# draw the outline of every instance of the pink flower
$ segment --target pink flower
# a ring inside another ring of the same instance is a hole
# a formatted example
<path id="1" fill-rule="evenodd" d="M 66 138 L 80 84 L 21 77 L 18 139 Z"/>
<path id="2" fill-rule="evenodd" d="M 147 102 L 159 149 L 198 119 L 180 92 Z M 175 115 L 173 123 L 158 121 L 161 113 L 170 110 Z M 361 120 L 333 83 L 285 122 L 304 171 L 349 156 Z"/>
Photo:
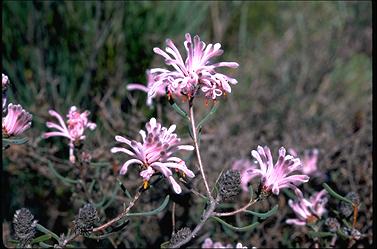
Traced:
<path id="1" fill-rule="evenodd" d="M 155 74 L 157 73 L 152 73 L 151 70 L 147 70 L 146 72 L 147 76 L 147 86 L 141 84 L 133 83 L 127 85 L 127 89 L 132 91 L 133 90 L 140 90 L 145 92 L 148 93 L 154 84 L 155 82 Z M 155 89 L 156 93 L 154 96 L 152 96 L 148 95 L 147 100 L 147 104 L 148 106 L 152 106 L 152 102 L 154 97 L 166 96 L 166 89 L 164 85 L 159 86 L 161 87 Z M 180 95 L 178 92 L 177 95 Z"/>
<path id="2" fill-rule="evenodd" d="M 299 201 L 295 202 L 291 200 L 288 201 L 289 206 L 292 208 L 298 218 L 296 219 L 287 219 L 286 222 L 288 224 L 293 224 L 301 226 L 312 223 L 316 222 L 327 210 L 325 208 L 326 202 L 327 204 L 326 190 L 321 190 L 323 191 L 318 192 L 311 196 L 309 200 L 302 198 L 299 199 Z"/>
<path id="3" fill-rule="evenodd" d="M 204 243 L 203 243 L 201 248 L 233 248 L 231 244 L 227 244 L 225 247 L 221 242 L 216 242 L 214 243 L 210 238 L 206 238 L 208 239 L 205 239 Z"/>
<path id="4" fill-rule="evenodd" d="M 318 149 L 314 149 L 312 150 L 306 150 L 303 157 L 302 164 L 303 166 L 301 170 L 303 174 L 315 176 L 321 175 L 321 172 L 318 171 L 317 160 L 318 162 Z M 292 156 L 296 157 L 298 156 L 296 151 L 293 149 L 288 149 L 289 152 Z"/>
<path id="5" fill-rule="evenodd" d="M 302 196 L 301 192 L 296 186 L 309 180 L 309 177 L 306 175 L 290 174 L 297 170 L 302 166 L 299 158 L 295 158 L 290 155 L 286 155 L 286 151 L 284 147 L 279 148 L 279 156 L 278 160 L 274 166 L 273 161 L 270 150 L 266 145 L 264 148 L 258 145 L 257 150 L 252 150 L 251 154 L 258 162 L 260 169 L 250 169 L 247 171 L 251 177 L 261 176 L 261 182 L 260 189 L 263 196 L 268 196 L 271 192 L 278 196 L 280 189 L 287 188 L 293 189 L 298 196 Z"/>
<path id="6" fill-rule="evenodd" d="M 153 97 L 162 89 L 166 89 L 169 93 L 185 95 L 189 97 L 195 96 L 198 89 L 200 88 L 206 97 L 211 99 L 215 99 L 226 92 L 231 93 L 231 88 L 229 83 L 236 84 L 237 80 L 215 71 L 216 68 L 221 67 L 237 68 L 239 63 L 233 62 L 219 62 L 214 64 L 210 64 L 210 60 L 215 57 L 219 56 L 223 53 L 220 43 L 206 45 L 197 34 L 194 38 L 193 42 L 191 36 L 188 32 L 185 36 L 186 40 L 184 44 L 187 54 L 186 60 L 184 61 L 179 51 L 170 39 L 166 40 L 167 47 L 165 48 L 165 52 L 159 48 L 154 48 L 153 51 L 165 58 L 165 63 L 173 67 L 172 71 L 166 69 L 158 68 L 152 69 L 151 72 L 156 74 L 154 85 L 149 90 L 149 96 Z"/>
<path id="7" fill-rule="evenodd" d="M 21 134 L 31 126 L 32 115 L 24 110 L 21 105 L 13 105 L 11 102 L 8 106 L 8 111 L 6 117 L 2 119 L 2 133 L 4 137 L 16 136 Z"/>
<path id="8" fill-rule="evenodd" d="M 128 166 L 132 164 L 138 164 L 142 166 L 142 170 L 140 174 L 144 181 L 144 188 L 148 187 L 148 182 L 150 178 L 154 173 L 159 172 L 163 174 L 171 183 L 175 192 L 179 194 L 183 190 L 174 179 L 172 169 L 179 171 L 191 178 L 195 176 L 193 172 L 187 168 L 185 162 L 181 159 L 171 155 L 180 150 L 192 150 L 195 148 L 190 145 L 180 145 L 180 138 L 177 137 L 177 134 L 173 133 L 176 127 L 175 125 L 170 126 L 168 129 L 157 122 L 155 118 L 151 118 L 149 122 L 145 125 L 147 132 L 140 130 L 139 132 L 142 138 L 142 143 L 134 140 L 130 140 L 121 136 L 116 136 L 115 139 L 119 142 L 127 144 L 133 151 L 120 147 L 113 147 L 111 150 L 112 153 L 122 152 L 127 154 L 132 157 L 124 163 L 119 173 L 122 175 L 127 174 Z"/>
<path id="9" fill-rule="evenodd" d="M 247 192 L 249 191 L 248 186 L 249 181 L 254 177 L 248 173 L 247 170 L 251 169 L 255 169 L 257 165 L 252 162 L 248 159 L 239 159 L 234 162 L 231 169 L 240 171 L 241 179 L 241 187 L 243 191 Z"/>
<path id="10" fill-rule="evenodd" d="M 238 242 L 235 247 L 230 244 L 224 245 L 220 242 L 216 242 L 214 243 L 210 238 L 206 238 L 204 242 L 203 243 L 201 248 L 236 248 L 247 249 L 247 247 L 242 245 L 242 243 Z M 255 248 L 254 246 L 253 248 Z"/>
<path id="11" fill-rule="evenodd" d="M 7 89 L 9 86 L 10 82 L 7 75 L 3 74 L 2 75 L 2 108 L 4 109 L 5 105 L 6 107 L 7 98 L 6 93 Z"/>
<path id="12" fill-rule="evenodd" d="M 43 138 L 47 138 L 55 136 L 60 136 L 65 137 L 69 139 L 70 155 L 70 160 L 73 164 L 75 162 L 75 158 L 73 153 L 74 147 L 80 144 L 80 142 L 87 137 L 83 134 L 88 127 L 90 130 L 94 130 L 96 128 L 96 124 L 88 121 L 88 117 L 90 113 L 89 111 L 85 111 L 80 113 L 75 106 L 72 106 L 69 111 L 67 115 L 68 120 L 67 121 L 67 126 L 64 122 L 62 116 L 55 111 L 50 109 L 49 114 L 57 119 L 59 123 L 46 122 L 46 127 L 56 129 L 57 131 L 48 132 L 43 134 Z"/>

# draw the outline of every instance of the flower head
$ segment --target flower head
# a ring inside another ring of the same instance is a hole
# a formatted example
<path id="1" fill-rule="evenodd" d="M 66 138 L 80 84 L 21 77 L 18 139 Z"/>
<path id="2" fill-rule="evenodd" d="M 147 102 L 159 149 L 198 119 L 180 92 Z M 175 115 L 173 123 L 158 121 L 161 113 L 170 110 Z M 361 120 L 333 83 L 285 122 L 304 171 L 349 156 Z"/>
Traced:
<path id="1" fill-rule="evenodd" d="M 318 170 L 317 162 L 318 160 L 318 149 L 315 149 L 311 150 L 306 150 L 302 159 L 302 166 L 301 170 L 303 174 L 315 176 L 321 174 Z M 290 149 L 288 150 L 291 155 L 295 157 L 299 157 L 298 156 L 297 152 L 293 149 Z"/>
<path id="2" fill-rule="evenodd" d="M 240 160 L 236 160 L 232 165 L 232 169 L 240 171 L 241 177 L 241 187 L 243 191 L 247 192 L 249 191 L 248 186 L 249 181 L 254 177 L 247 173 L 247 170 L 254 169 L 258 166 L 252 162 L 250 161 L 252 160 L 244 159 L 238 159 Z"/>
<path id="3" fill-rule="evenodd" d="M 185 36 L 186 40 L 184 44 L 187 54 L 186 60 L 184 61 L 179 51 L 171 39 L 167 39 L 165 51 L 159 48 L 154 48 L 153 51 L 165 58 L 165 64 L 173 67 L 172 71 L 166 69 L 158 68 L 152 69 L 151 72 L 156 74 L 153 85 L 149 90 L 149 96 L 154 97 L 161 89 L 165 89 L 170 93 L 175 94 L 182 94 L 190 97 L 194 96 L 199 88 L 200 88 L 206 97 L 210 99 L 215 99 L 226 92 L 231 93 L 231 88 L 229 84 L 236 84 L 237 80 L 214 70 L 219 67 L 224 67 L 237 68 L 239 63 L 233 62 L 220 62 L 211 64 L 210 60 L 222 54 L 221 45 L 220 43 L 206 45 L 197 34 L 192 41 L 191 35 L 188 32 Z"/>
<path id="4" fill-rule="evenodd" d="M 279 157 L 275 165 L 273 165 L 273 161 L 270 149 L 266 145 L 264 148 L 258 145 L 257 150 L 252 150 L 251 154 L 258 162 L 260 169 L 251 169 L 247 170 L 248 174 L 252 177 L 261 176 L 261 180 L 260 191 L 263 196 L 268 196 L 271 192 L 278 196 L 281 188 L 290 188 L 294 190 L 297 195 L 302 196 L 301 192 L 296 185 L 309 181 L 309 177 L 306 175 L 291 174 L 302 166 L 299 158 L 295 158 L 290 155 L 286 155 L 286 151 L 284 147 L 279 148 Z"/>
<path id="5" fill-rule="evenodd" d="M 67 126 L 64 122 L 62 116 L 55 111 L 50 109 L 49 114 L 57 119 L 59 123 L 46 122 L 46 127 L 55 129 L 58 131 L 47 132 L 43 134 L 43 138 L 47 138 L 55 136 L 60 136 L 65 137 L 69 139 L 70 155 L 70 160 L 73 164 L 75 162 L 75 158 L 73 154 L 73 150 L 75 145 L 79 145 L 81 141 L 87 137 L 83 134 L 88 127 L 91 130 L 93 130 L 96 128 L 96 124 L 88 121 L 88 117 L 90 113 L 89 111 L 85 111 L 81 113 L 76 109 L 78 107 L 72 106 L 69 111 L 67 115 Z"/>
<path id="6" fill-rule="evenodd" d="M 176 133 L 173 133 L 176 127 L 174 124 L 168 128 L 164 127 L 153 118 L 146 124 L 146 131 L 140 130 L 139 132 L 142 138 L 141 142 L 134 140 L 130 140 L 121 136 L 116 136 L 115 139 L 119 142 L 127 144 L 132 149 L 130 150 L 119 147 L 113 147 L 111 150 L 112 153 L 122 152 L 127 154 L 132 157 L 132 158 L 125 162 L 120 171 L 121 175 L 127 174 L 128 166 L 132 164 L 137 164 L 142 166 L 142 170 L 140 174 L 144 181 L 144 187 L 148 187 L 148 182 L 152 175 L 158 172 L 162 173 L 171 183 L 175 192 L 177 193 L 181 193 L 181 188 L 174 179 L 172 169 L 181 172 L 191 178 L 195 176 L 193 172 L 187 168 L 185 162 L 181 159 L 171 155 L 180 150 L 192 150 L 195 148 L 190 145 L 181 145 Z"/>
<path id="7" fill-rule="evenodd" d="M 4 137 L 16 136 L 21 134 L 31 126 L 32 115 L 24 110 L 21 105 L 13 105 L 11 102 L 8 106 L 8 111 L 6 117 L 2 119 L 2 133 Z"/>
<path id="8" fill-rule="evenodd" d="M 325 205 L 327 203 L 326 190 L 321 191 L 316 193 L 308 200 L 304 198 L 300 198 L 297 202 L 290 200 L 288 202 L 289 205 L 293 210 L 298 218 L 296 219 L 287 219 L 285 223 L 292 224 L 301 226 L 315 222 L 326 212 Z"/>

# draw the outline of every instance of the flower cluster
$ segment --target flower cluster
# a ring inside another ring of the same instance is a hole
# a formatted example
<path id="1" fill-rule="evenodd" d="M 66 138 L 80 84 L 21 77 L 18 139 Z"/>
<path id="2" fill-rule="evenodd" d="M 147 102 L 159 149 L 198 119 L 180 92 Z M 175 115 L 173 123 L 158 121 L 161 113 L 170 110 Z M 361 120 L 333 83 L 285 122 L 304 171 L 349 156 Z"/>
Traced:
<path id="1" fill-rule="evenodd" d="M 187 54 L 186 60 L 184 61 L 179 51 L 171 39 L 167 39 L 165 51 L 159 48 L 154 48 L 153 51 L 157 54 L 165 58 L 165 63 L 174 68 L 172 71 L 161 68 L 157 68 L 151 69 L 151 73 L 155 75 L 153 85 L 149 89 L 149 98 L 153 97 L 162 91 L 166 91 L 170 94 L 178 95 L 183 94 L 190 98 L 196 95 L 199 87 L 206 97 L 210 99 L 215 99 L 227 92 L 231 93 L 231 88 L 229 84 L 236 84 L 237 80 L 214 70 L 219 67 L 224 67 L 237 68 L 239 63 L 233 62 L 219 62 L 214 64 L 210 64 L 210 60 L 215 57 L 219 56 L 223 53 L 220 43 L 206 45 L 197 34 L 192 41 L 191 35 L 188 32 L 185 36 L 186 40 L 184 44 Z"/>
<path id="2" fill-rule="evenodd" d="M 293 224 L 301 226 L 308 224 L 315 223 L 326 211 L 325 206 L 327 202 L 326 189 L 316 193 L 312 196 L 308 200 L 304 198 L 300 198 L 297 202 L 290 200 L 288 202 L 289 205 L 293 210 L 298 218 L 296 219 L 287 219 L 286 222 L 288 224 Z"/>
<path id="3" fill-rule="evenodd" d="M 255 168 L 253 169 L 248 169 L 247 172 L 251 178 L 258 176 L 262 177 L 261 178 L 261 183 L 259 193 L 260 191 L 261 196 L 268 196 L 272 193 L 278 195 L 281 189 L 285 188 L 289 188 L 293 189 L 298 196 L 302 196 L 302 192 L 296 186 L 309 180 L 308 175 L 292 174 L 293 172 L 298 170 L 302 167 L 300 159 L 294 157 L 290 155 L 286 155 L 286 151 L 284 147 L 279 148 L 279 158 L 274 166 L 270 149 L 266 145 L 263 149 L 263 147 L 258 145 L 257 150 L 252 150 L 251 154 L 258 162 L 260 169 Z"/>
<path id="4" fill-rule="evenodd" d="M 143 129 L 139 131 L 142 138 L 142 142 L 131 140 L 121 136 L 116 136 L 115 139 L 119 142 L 127 144 L 133 151 L 119 147 L 113 147 L 111 150 L 112 153 L 122 152 L 127 154 L 132 157 L 124 163 L 119 173 L 122 175 L 127 174 L 128 166 L 132 164 L 137 164 L 142 166 L 142 170 L 140 174 L 144 181 L 144 188 L 148 187 L 148 182 L 152 175 L 158 172 L 162 173 L 171 183 L 175 192 L 179 194 L 183 190 L 174 179 L 172 169 L 179 171 L 191 178 L 195 176 L 193 172 L 187 168 L 185 162 L 181 159 L 171 155 L 180 150 L 192 150 L 195 148 L 190 145 L 181 145 L 180 140 L 174 132 L 177 126 L 173 125 L 168 128 L 164 127 L 153 118 L 146 124 L 146 133 Z"/>
<path id="5" fill-rule="evenodd" d="M 203 243 L 201 248 L 236 248 L 247 249 L 247 247 L 242 245 L 242 243 L 238 242 L 235 247 L 230 244 L 224 245 L 220 242 L 213 242 L 210 238 L 206 238 L 204 242 Z M 251 247 L 254 248 L 256 247 Z"/>
<path id="6" fill-rule="evenodd" d="M 247 173 L 247 170 L 251 170 L 256 168 L 258 166 L 252 162 L 248 159 L 240 159 L 235 161 L 234 161 L 232 165 L 232 169 L 235 170 L 240 171 L 241 179 L 241 189 L 246 192 L 248 192 L 249 191 L 248 186 L 248 184 L 253 177 L 253 176 Z"/>
<path id="7" fill-rule="evenodd" d="M 73 164 L 75 161 L 75 157 L 73 151 L 75 146 L 79 146 L 81 141 L 87 137 L 83 134 L 88 127 L 91 130 L 93 130 L 96 128 L 96 124 L 88 121 L 88 117 L 90 113 L 89 111 L 85 111 L 81 113 L 76 109 L 78 107 L 72 106 L 69 111 L 67 115 L 67 126 L 64 122 L 62 116 L 55 111 L 50 109 L 49 114 L 57 119 L 59 123 L 46 122 L 46 127 L 55 129 L 58 131 L 47 132 L 43 134 L 43 138 L 47 138 L 55 136 L 60 136 L 65 137 L 69 139 L 70 155 L 70 160 Z"/>

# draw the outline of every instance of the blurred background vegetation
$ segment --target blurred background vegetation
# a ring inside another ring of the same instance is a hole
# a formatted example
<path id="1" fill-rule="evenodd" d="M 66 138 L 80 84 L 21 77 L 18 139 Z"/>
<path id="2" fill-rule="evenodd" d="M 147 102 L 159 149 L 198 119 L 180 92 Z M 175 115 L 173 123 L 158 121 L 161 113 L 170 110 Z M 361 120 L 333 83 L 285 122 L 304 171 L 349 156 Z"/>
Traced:
<path id="1" fill-rule="evenodd" d="M 69 202 L 72 193 L 52 177 L 45 164 L 37 159 L 52 154 L 57 158 L 67 159 L 67 148 L 61 139 L 42 140 L 40 136 L 44 131 L 49 109 L 54 109 L 65 115 L 72 104 L 91 111 L 91 118 L 98 126 L 88 145 L 92 150 L 94 160 L 114 160 L 109 151 L 114 142 L 114 135 L 121 134 L 133 137 L 149 118 L 158 114 L 156 109 L 145 106 L 146 94 L 141 92 L 127 92 L 126 83 L 146 83 L 145 71 L 149 68 L 163 65 L 163 60 L 152 52 L 153 47 L 164 47 L 165 38 L 172 38 L 182 53 L 184 33 L 198 34 L 207 43 L 220 42 L 225 50 L 222 61 L 237 61 L 240 65 L 239 69 L 230 71 L 239 81 L 230 95 L 222 99 L 220 109 L 210 125 L 204 128 L 203 145 L 204 162 L 210 162 L 208 169 L 212 183 L 223 168 L 230 167 L 232 160 L 249 156 L 250 150 L 261 144 L 269 144 L 275 155 L 281 145 L 302 150 L 315 147 L 320 149 L 320 167 L 328 176 L 327 181 L 336 183 L 335 188 L 343 194 L 353 191 L 358 192 L 364 205 L 357 228 L 369 236 L 360 244 L 369 245 L 372 238 L 372 162 L 371 155 L 372 23 L 371 2 L 323 2 L 181 1 L 2 1 L 2 72 L 8 75 L 11 82 L 8 102 L 19 103 L 33 115 L 33 127 L 26 133 L 30 140 L 28 144 L 12 147 L 3 154 L 4 211 L 3 232 L 9 236 L 11 219 L 15 210 L 24 206 L 30 208 L 38 219 L 52 229 L 64 233 L 75 212 Z M 295 227 L 285 225 L 284 220 L 291 211 L 285 207 L 286 197 L 282 195 L 279 200 L 282 210 L 276 218 L 264 223 L 256 232 L 245 234 L 226 234 L 218 224 L 211 223 L 206 226 L 206 235 L 225 242 L 242 241 L 245 245 L 261 247 L 294 246 L 303 247 L 311 245 L 303 233 L 294 233 Z M 142 219 L 138 224 L 138 233 L 131 232 L 121 236 L 121 246 L 158 246 L 169 238 L 171 231 L 163 231 L 162 224 L 169 226 L 169 210 L 164 217 L 148 218 L 149 225 L 157 228 L 144 233 Z M 180 122 L 165 100 L 160 100 L 164 123 Z M 178 221 L 177 226 L 195 224 L 195 220 L 187 218 Z M 209 108 L 198 101 L 199 115 Z M 107 246 L 106 242 L 90 242 L 92 246 Z M 70 167 L 62 163 L 59 170 L 68 172 Z M 188 209 L 182 203 L 182 216 L 187 215 Z M 182 126 L 179 132 L 188 138 L 187 131 Z M 110 168 L 106 174 L 117 175 Z M 199 245 L 203 240 L 197 240 L 193 245 Z M 117 213 L 118 207 L 113 207 L 113 213 Z M 200 217 L 191 210 L 190 215 Z"/>

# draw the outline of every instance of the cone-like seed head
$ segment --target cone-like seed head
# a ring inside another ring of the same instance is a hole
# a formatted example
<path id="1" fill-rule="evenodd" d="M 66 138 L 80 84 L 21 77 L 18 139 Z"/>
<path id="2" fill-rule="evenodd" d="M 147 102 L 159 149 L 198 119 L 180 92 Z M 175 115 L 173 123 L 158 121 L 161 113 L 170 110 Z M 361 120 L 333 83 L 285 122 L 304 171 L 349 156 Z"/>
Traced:
<path id="1" fill-rule="evenodd" d="M 352 215 L 353 213 L 353 209 L 352 205 L 346 202 L 340 202 L 339 207 L 340 212 L 346 217 L 348 217 Z M 359 205 L 360 203 L 360 199 L 358 194 L 354 192 L 351 192 L 347 194 L 346 197 L 347 198 L 352 201 L 355 205 Z"/>
<path id="2" fill-rule="evenodd" d="M 173 235 L 170 241 L 170 244 L 173 245 L 180 242 L 189 236 L 191 232 L 191 229 L 187 227 L 185 227 L 177 231 L 177 233 L 173 234 Z"/>
<path id="3" fill-rule="evenodd" d="M 94 206 L 90 203 L 87 204 L 86 204 L 81 208 L 80 208 L 78 216 L 77 215 L 74 222 L 75 226 L 75 229 L 78 233 L 83 234 L 88 234 L 89 231 L 93 229 L 95 224 L 99 221 L 99 218 L 96 210 Z"/>
<path id="4" fill-rule="evenodd" d="M 327 226 L 330 232 L 336 232 L 340 227 L 340 225 L 337 219 L 335 218 L 329 217 L 331 218 L 326 219 L 325 225 Z"/>
<path id="5" fill-rule="evenodd" d="M 232 198 L 238 195 L 241 191 L 240 183 L 241 183 L 240 175 L 240 171 L 231 170 L 227 170 L 226 172 L 222 174 L 220 178 L 218 183 L 219 187 L 219 191 L 220 195 L 223 200 L 227 200 Z"/>
<path id="6" fill-rule="evenodd" d="M 28 247 L 30 243 L 35 235 L 35 227 L 37 223 L 37 222 L 34 218 L 33 214 L 27 209 L 25 208 L 21 208 L 15 212 L 13 222 L 15 234 L 16 237 L 19 242 L 19 245 L 21 248 Z"/>

